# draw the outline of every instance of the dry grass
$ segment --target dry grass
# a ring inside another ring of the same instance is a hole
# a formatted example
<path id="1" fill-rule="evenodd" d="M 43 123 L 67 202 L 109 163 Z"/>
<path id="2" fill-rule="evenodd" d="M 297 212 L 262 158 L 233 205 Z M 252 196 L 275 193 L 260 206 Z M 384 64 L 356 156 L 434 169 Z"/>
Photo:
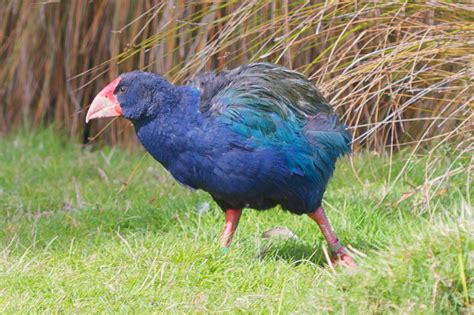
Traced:
<path id="1" fill-rule="evenodd" d="M 202 70 L 231 68 L 247 62 L 263 60 L 280 63 L 304 73 L 319 85 L 353 130 L 357 145 L 365 145 L 378 151 L 399 149 L 404 145 L 410 145 L 416 149 L 427 143 L 455 142 L 463 150 L 469 150 L 472 135 L 473 99 L 474 3 L 458 4 L 434 1 L 411 3 L 320 1 L 231 1 L 221 2 L 181 1 L 103 1 L 47 2 L 13 1 L 1 3 L 0 41 L 1 79 L 0 98 L 0 132 L 5 133 L 15 127 L 27 124 L 39 125 L 54 122 L 57 127 L 66 128 L 72 136 L 86 141 L 106 125 L 103 121 L 91 127 L 84 124 L 85 110 L 96 92 L 107 82 L 122 72 L 138 68 L 158 72 L 178 83 Z M 133 143 L 133 129 L 124 121 L 111 124 L 100 138 L 112 142 Z"/>

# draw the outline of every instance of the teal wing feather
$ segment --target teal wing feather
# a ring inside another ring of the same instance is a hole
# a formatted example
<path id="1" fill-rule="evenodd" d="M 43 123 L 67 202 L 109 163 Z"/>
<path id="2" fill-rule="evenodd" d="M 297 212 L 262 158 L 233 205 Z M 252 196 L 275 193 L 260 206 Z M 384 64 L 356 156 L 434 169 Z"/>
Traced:
<path id="1" fill-rule="evenodd" d="M 283 67 L 266 63 L 256 63 L 238 68 L 230 71 L 215 73 L 211 72 L 199 75 L 189 83 L 201 91 L 200 111 L 222 123 L 227 124 L 231 129 L 245 138 L 255 147 L 264 146 L 272 146 L 288 152 L 288 162 L 291 169 L 298 175 L 312 174 L 327 181 L 332 174 L 336 160 L 339 156 L 350 152 L 350 145 L 351 137 L 344 125 L 339 123 L 329 103 L 315 86 L 301 74 Z"/>
<path id="2" fill-rule="evenodd" d="M 337 115 L 333 114 L 320 113 L 309 120 L 305 125 L 302 130 L 305 137 L 311 144 L 314 149 L 314 159 L 317 161 L 316 166 L 327 181 L 331 177 L 335 167 L 335 162 L 340 156 L 348 154 L 351 152 L 351 147 L 352 137 L 346 126 L 338 121 Z"/>
<path id="3" fill-rule="evenodd" d="M 279 115 L 283 118 L 289 118 L 293 115 L 300 120 L 304 120 L 321 112 L 332 113 L 332 108 L 319 90 L 312 83 L 299 73 L 277 65 L 266 63 L 256 63 L 243 66 L 233 70 L 216 73 L 210 72 L 202 74 L 193 79 L 190 84 L 200 89 L 202 93 L 200 109 L 203 112 L 208 112 L 212 115 L 220 114 L 231 106 L 230 110 L 237 110 L 243 107 L 250 107 L 263 113 L 271 112 Z"/>

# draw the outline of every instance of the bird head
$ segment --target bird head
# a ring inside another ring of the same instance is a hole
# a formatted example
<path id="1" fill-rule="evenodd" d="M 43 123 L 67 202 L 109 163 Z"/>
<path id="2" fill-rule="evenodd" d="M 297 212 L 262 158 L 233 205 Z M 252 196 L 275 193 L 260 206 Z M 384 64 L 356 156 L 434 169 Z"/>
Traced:
<path id="1" fill-rule="evenodd" d="M 134 72 L 124 73 L 110 83 L 98 93 L 91 104 L 86 116 L 86 123 L 93 119 L 118 116 L 122 116 L 132 121 L 155 117 L 159 112 L 165 110 L 177 101 L 176 88 L 164 78 L 151 73 L 135 71 Z"/>

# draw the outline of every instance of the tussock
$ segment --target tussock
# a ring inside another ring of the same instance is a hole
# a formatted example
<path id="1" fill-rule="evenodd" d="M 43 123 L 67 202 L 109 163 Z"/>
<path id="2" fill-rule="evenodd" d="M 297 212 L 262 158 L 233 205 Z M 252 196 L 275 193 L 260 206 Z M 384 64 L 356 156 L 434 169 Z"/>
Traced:
<path id="1" fill-rule="evenodd" d="M 122 72 L 138 68 L 158 72 L 175 82 L 182 82 L 201 70 L 230 68 L 253 61 L 267 61 L 279 63 L 304 73 L 318 85 L 352 128 L 357 146 L 362 145 L 381 151 L 398 149 L 405 145 L 419 147 L 426 143 L 461 142 L 464 147 L 472 135 L 473 59 L 474 5 L 423 1 L 414 3 L 293 1 L 235 1 L 217 2 L 180 0 L 168 2 L 136 1 L 33 3 L 26 1 L 3 2 L 0 6 L 1 18 L 0 60 L 4 66 L 0 69 L 1 90 L 0 132 L 4 133 L 17 126 L 32 123 L 36 125 L 54 122 L 56 126 L 69 130 L 71 136 L 85 140 L 97 134 L 105 124 L 93 125 L 92 132 L 84 123 L 85 110 L 99 88 Z M 131 128 L 123 121 L 110 125 L 101 138 L 113 143 L 133 141 Z"/>

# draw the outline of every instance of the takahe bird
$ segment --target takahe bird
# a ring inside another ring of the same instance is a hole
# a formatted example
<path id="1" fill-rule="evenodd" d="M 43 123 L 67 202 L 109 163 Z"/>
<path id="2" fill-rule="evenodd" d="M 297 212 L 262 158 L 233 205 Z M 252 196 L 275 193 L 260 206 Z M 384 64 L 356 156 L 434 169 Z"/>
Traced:
<path id="1" fill-rule="evenodd" d="M 327 184 L 333 173 L 337 158 L 350 152 L 351 136 L 345 125 L 339 122 L 329 103 L 312 83 L 299 73 L 274 64 L 256 63 L 242 66 L 229 71 L 204 73 L 197 76 L 186 85 L 178 86 L 172 84 L 162 77 L 151 73 L 135 71 L 121 75 L 103 89 L 94 99 L 87 114 L 86 121 L 102 117 L 123 116 L 133 123 L 138 137 L 146 150 L 170 172 L 177 181 L 186 186 L 207 191 L 226 214 L 225 227 L 221 240 L 222 249 L 227 250 L 237 227 L 243 208 L 262 210 L 278 205 L 295 214 L 307 214 L 318 224 L 328 243 L 334 260 L 352 268 L 355 264 L 332 230 L 321 204 Z"/>

